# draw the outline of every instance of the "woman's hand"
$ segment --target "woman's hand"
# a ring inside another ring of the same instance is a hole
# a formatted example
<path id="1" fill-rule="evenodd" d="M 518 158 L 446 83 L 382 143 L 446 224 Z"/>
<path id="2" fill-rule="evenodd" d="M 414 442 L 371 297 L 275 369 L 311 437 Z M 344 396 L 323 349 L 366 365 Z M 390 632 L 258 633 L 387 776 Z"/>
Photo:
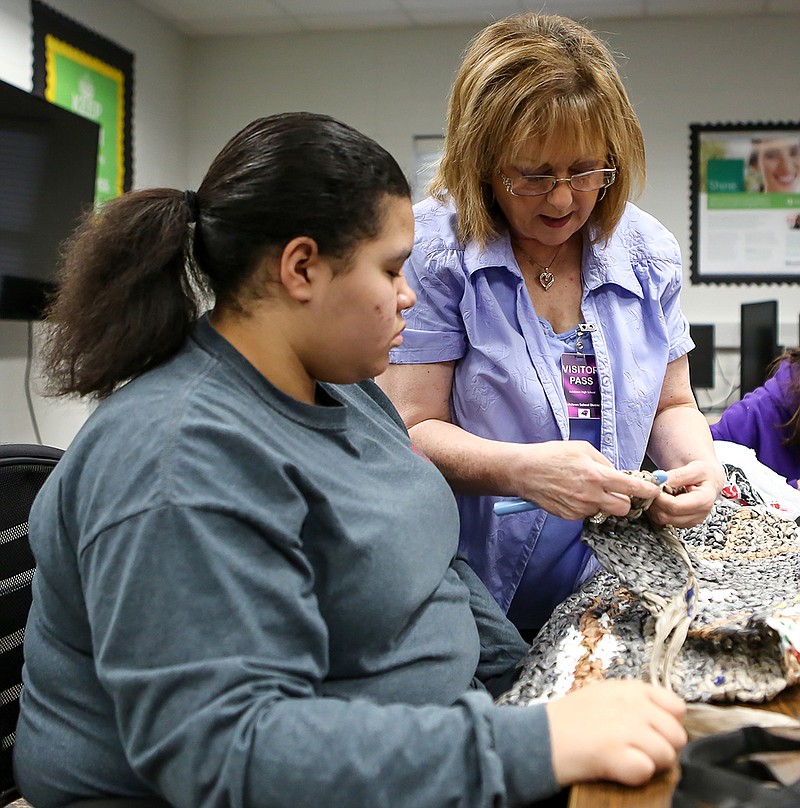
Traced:
<path id="1" fill-rule="evenodd" d="M 582 441 L 550 441 L 537 444 L 514 444 L 515 460 L 509 464 L 513 494 L 533 502 L 546 511 L 562 518 L 573 520 L 586 518 L 601 512 L 608 515 L 624 516 L 630 511 L 630 496 L 652 499 L 660 493 L 658 486 L 640 478 L 629 475 L 613 468 L 611 462 L 589 443 Z"/>
<path id="2" fill-rule="evenodd" d="M 604 779 L 635 786 L 645 783 L 656 771 L 666 769 L 675 764 L 679 750 L 686 744 L 687 736 L 682 724 L 686 708 L 683 700 L 667 690 L 634 680 L 614 680 L 589 685 L 550 703 L 546 707 L 550 725 L 551 755 L 555 778 L 563 787 L 581 781 Z"/>
<path id="3" fill-rule="evenodd" d="M 721 465 L 717 462 L 696 460 L 685 465 L 668 471 L 667 485 L 677 491 L 676 495 L 662 492 L 649 508 L 648 515 L 654 524 L 669 525 L 677 527 L 690 527 L 701 523 L 707 516 L 724 483 L 724 477 Z"/>
<path id="4" fill-rule="evenodd" d="M 704 415 L 697 408 L 689 380 L 688 357 L 684 355 L 668 365 L 657 412 L 651 432 L 647 454 L 668 473 L 667 484 L 678 493 L 674 496 L 663 492 L 650 507 L 648 514 L 655 524 L 668 524 L 678 527 L 690 527 L 704 521 L 724 483 L 724 474 L 721 466 L 717 460 L 709 427 Z"/>

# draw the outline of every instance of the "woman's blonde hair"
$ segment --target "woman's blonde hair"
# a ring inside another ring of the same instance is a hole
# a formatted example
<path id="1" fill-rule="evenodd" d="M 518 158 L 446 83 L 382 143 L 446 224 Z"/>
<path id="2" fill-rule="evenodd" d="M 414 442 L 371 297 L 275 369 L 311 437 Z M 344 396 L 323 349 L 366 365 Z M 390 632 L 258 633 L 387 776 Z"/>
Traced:
<path id="1" fill-rule="evenodd" d="M 450 96 L 443 156 L 429 190 L 439 201 L 452 197 L 459 216 L 459 237 L 464 242 L 475 241 L 482 246 L 502 229 L 505 222 L 496 204 L 490 182 L 502 163 L 511 159 L 534 136 L 543 150 L 575 148 L 588 154 L 600 148 L 608 165 L 618 168 L 616 180 L 595 207 L 590 220 L 595 241 L 608 239 L 621 218 L 627 199 L 643 188 L 645 177 L 643 134 L 608 46 L 582 25 L 562 16 L 531 13 L 507 18 L 489 25 L 474 38 L 466 50 Z"/>

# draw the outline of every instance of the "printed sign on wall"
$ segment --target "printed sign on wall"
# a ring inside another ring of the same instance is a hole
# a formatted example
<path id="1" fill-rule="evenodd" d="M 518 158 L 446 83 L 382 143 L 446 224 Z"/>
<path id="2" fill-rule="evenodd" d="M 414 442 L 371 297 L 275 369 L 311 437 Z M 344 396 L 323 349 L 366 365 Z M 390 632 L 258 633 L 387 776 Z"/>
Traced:
<path id="1" fill-rule="evenodd" d="M 53 103 L 98 123 L 100 129 L 95 202 L 99 203 L 117 196 L 132 187 L 132 158 L 131 153 L 133 54 L 55 11 L 37 0 L 32 0 L 34 71 L 33 91 Z"/>
<path id="2" fill-rule="evenodd" d="M 800 123 L 737 124 L 691 125 L 692 173 L 691 225 L 692 282 L 760 283 L 797 282 L 800 278 Z"/>

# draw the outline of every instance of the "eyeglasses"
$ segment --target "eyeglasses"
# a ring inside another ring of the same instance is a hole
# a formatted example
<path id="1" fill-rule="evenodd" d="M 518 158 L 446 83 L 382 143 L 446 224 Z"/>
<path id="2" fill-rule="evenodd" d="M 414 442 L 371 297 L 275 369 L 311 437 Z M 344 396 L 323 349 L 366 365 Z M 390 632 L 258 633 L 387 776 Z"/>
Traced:
<path id="1" fill-rule="evenodd" d="M 567 182 L 573 191 L 587 192 L 599 190 L 613 184 L 616 178 L 617 168 L 606 168 L 577 173 L 570 176 L 561 178 L 550 175 L 524 175 L 511 179 L 499 171 L 502 182 L 507 192 L 516 196 L 535 196 L 547 194 L 554 190 L 558 183 Z"/>

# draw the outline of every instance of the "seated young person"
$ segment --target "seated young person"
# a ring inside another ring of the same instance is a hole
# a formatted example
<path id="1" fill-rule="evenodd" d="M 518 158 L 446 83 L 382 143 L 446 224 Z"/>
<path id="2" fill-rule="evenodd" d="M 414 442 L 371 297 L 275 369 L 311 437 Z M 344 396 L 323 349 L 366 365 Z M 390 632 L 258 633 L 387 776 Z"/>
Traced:
<path id="1" fill-rule="evenodd" d="M 728 441 L 749 447 L 754 450 L 759 461 L 785 478 L 789 484 L 797 488 L 800 475 L 800 348 L 793 348 L 783 353 L 772 365 L 770 378 L 763 385 L 748 393 L 739 401 L 726 408 L 718 422 L 710 426 L 713 439 Z"/>
<path id="2" fill-rule="evenodd" d="M 162 189 L 133 192 L 107 203 L 78 229 L 66 252 L 58 297 L 49 313 L 48 372 L 55 392 L 101 399 L 43 489 L 30 516 L 30 536 L 38 564 L 26 641 L 25 684 L 15 750 L 15 772 L 22 793 L 38 808 L 101 796 L 160 797 L 176 808 L 287 806 L 487 806 L 528 804 L 580 779 L 608 778 L 634 784 L 672 763 L 685 740 L 680 699 L 642 682 L 604 682 L 548 704 L 527 708 L 496 706 L 491 698 L 510 682 L 526 647 L 472 571 L 456 557 L 459 521 L 450 488 L 432 463 L 414 449 L 400 418 L 371 378 L 387 368 L 389 350 L 402 342 L 403 311 L 415 302 L 401 270 L 414 240 L 409 186 L 395 160 L 375 142 L 336 120 L 307 112 L 257 119 L 233 138 L 218 155 L 196 193 Z M 198 316 L 210 294 L 214 309 Z"/>

